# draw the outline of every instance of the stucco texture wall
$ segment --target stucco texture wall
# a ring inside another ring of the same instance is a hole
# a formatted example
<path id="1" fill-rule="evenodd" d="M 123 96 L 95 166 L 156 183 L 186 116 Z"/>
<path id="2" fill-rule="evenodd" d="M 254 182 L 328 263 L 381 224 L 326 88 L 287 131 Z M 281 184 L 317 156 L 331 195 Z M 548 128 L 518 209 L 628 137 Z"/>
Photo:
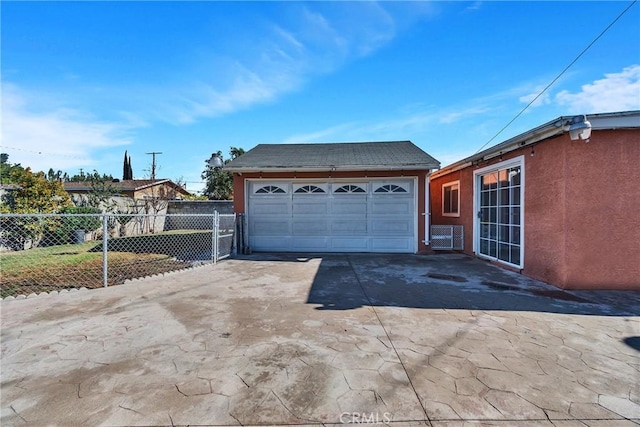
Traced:
<path id="1" fill-rule="evenodd" d="M 440 225 L 464 225 L 464 252 L 468 254 L 473 254 L 473 220 L 475 214 L 473 210 L 473 168 L 467 168 L 438 178 L 432 179 L 430 183 L 430 202 L 431 224 Z M 460 194 L 459 217 L 443 216 L 443 185 L 460 180 Z"/>
<path id="2" fill-rule="evenodd" d="M 525 184 L 524 207 L 525 211 L 524 274 L 566 289 L 629 289 L 640 290 L 640 130 L 594 130 L 589 141 L 573 141 L 565 134 L 538 143 L 532 148 L 526 147 L 503 156 L 503 160 L 524 155 Z M 431 180 L 432 224 L 461 224 L 465 226 L 465 252 L 472 254 L 473 224 L 473 166 Z M 461 186 L 461 217 L 457 218 L 442 217 L 442 184 L 459 179 Z M 493 159 L 479 167 L 497 163 L 499 159 Z"/>
<path id="3" fill-rule="evenodd" d="M 569 138 L 555 137 L 533 147 L 534 156 L 531 156 L 532 148 L 518 150 L 520 155 L 524 155 L 525 185 L 524 190 L 525 194 L 524 203 L 525 216 L 524 221 L 525 228 L 524 263 L 524 273 L 531 277 L 548 282 L 560 287 L 565 287 L 566 277 L 566 271 L 565 242 L 568 231 L 565 226 L 565 212 L 567 204 L 565 171 L 566 155 L 564 147 L 570 142 Z"/>
<path id="4" fill-rule="evenodd" d="M 565 146 L 566 156 L 565 172 L 567 200 L 565 226 L 568 232 L 565 245 L 566 259 L 566 271 L 565 288 L 595 288 L 640 289 L 640 130 L 618 130 L 614 131 L 593 131 L 590 142 L 573 141 Z"/>

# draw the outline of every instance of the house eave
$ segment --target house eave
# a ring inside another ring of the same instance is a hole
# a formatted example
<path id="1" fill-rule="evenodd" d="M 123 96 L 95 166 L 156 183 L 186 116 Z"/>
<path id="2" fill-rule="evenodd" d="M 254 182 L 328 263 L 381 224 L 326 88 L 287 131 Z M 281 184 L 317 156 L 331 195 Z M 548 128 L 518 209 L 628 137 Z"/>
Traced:
<path id="1" fill-rule="evenodd" d="M 369 165 L 347 166 L 337 166 L 301 167 L 244 167 L 224 168 L 224 170 L 234 173 L 288 173 L 311 172 L 356 172 L 379 171 L 418 171 L 433 170 L 439 168 L 440 164 L 423 164 L 421 165 Z"/>
<path id="2" fill-rule="evenodd" d="M 486 161 L 513 151 L 568 132 L 567 122 L 575 116 L 561 116 L 551 121 L 466 158 L 445 167 L 431 174 L 430 177 L 434 178 L 458 171 L 482 161 Z M 587 119 L 591 122 L 593 130 L 620 129 L 638 128 L 638 122 L 634 118 L 640 115 L 640 111 L 627 111 L 623 112 L 591 114 L 587 115 Z"/>

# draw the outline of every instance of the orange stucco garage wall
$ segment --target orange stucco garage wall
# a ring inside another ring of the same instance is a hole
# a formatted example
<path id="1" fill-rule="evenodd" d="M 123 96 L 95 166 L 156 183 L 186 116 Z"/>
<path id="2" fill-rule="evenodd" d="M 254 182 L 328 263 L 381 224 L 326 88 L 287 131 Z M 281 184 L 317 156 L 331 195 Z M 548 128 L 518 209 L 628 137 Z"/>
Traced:
<path id="1" fill-rule="evenodd" d="M 525 186 L 524 213 L 524 266 L 522 273 L 566 289 L 640 289 L 640 130 L 594 130 L 589 141 L 572 141 L 566 134 L 537 143 L 533 148 L 527 147 L 503 155 L 503 160 L 524 155 Z M 475 165 L 432 179 L 430 185 L 432 217 L 432 224 L 461 224 L 465 226 L 465 252 L 472 254 L 474 213 L 473 208 L 473 173 Z M 442 184 L 460 179 L 461 193 L 460 218 L 442 217 Z M 498 163 L 498 158 L 477 165 L 482 167 Z"/>
<path id="2" fill-rule="evenodd" d="M 417 177 L 418 185 L 417 191 L 418 193 L 418 253 L 426 252 L 428 249 L 424 242 L 425 238 L 425 217 L 424 219 L 426 187 L 425 182 L 429 171 L 405 171 L 337 172 L 301 172 L 293 173 L 289 172 L 251 173 L 234 173 L 233 180 L 234 204 L 234 211 L 237 213 L 245 213 L 245 192 L 247 179 L 279 179 L 290 180 L 319 179 L 364 178 L 387 177 Z"/>

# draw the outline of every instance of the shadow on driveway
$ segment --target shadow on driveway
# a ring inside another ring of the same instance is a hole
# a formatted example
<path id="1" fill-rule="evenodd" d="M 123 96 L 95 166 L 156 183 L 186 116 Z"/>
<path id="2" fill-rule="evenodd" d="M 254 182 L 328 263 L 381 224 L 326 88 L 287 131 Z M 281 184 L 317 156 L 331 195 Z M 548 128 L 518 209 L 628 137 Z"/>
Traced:
<path id="1" fill-rule="evenodd" d="M 640 291 L 564 291 L 553 286 L 495 266 L 487 262 L 462 254 L 445 253 L 433 255 L 375 254 L 253 254 L 250 259 L 289 262 L 304 262 L 321 257 L 321 263 L 309 292 L 307 303 L 319 305 L 318 310 L 347 310 L 367 306 L 408 307 L 413 308 L 527 311 L 572 314 L 618 316 L 640 315 Z"/>

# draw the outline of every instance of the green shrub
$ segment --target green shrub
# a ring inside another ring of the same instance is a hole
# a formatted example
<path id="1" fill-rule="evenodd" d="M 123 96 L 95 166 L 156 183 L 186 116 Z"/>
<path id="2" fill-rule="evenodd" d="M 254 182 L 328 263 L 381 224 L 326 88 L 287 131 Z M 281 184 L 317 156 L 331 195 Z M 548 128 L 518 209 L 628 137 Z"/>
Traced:
<path id="1" fill-rule="evenodd" d="M 78 215 L 76 216 L 64 216 L 59 227 L 55 231 L 56 234 L 59 240 L 59 244 L 73 242 L 73 233 L 77 230 L 81 230 L 85 233 L 95 231 L 101 227 L 102 221 L 100 217 L 96 216 L 87 216 L 90 214 L 100 214 L 102 213 L 100 209 L 94 207 L 82 206 L 74 207 L 66 207 L 60 210 L 60 214 L 67 214 Z"/>

